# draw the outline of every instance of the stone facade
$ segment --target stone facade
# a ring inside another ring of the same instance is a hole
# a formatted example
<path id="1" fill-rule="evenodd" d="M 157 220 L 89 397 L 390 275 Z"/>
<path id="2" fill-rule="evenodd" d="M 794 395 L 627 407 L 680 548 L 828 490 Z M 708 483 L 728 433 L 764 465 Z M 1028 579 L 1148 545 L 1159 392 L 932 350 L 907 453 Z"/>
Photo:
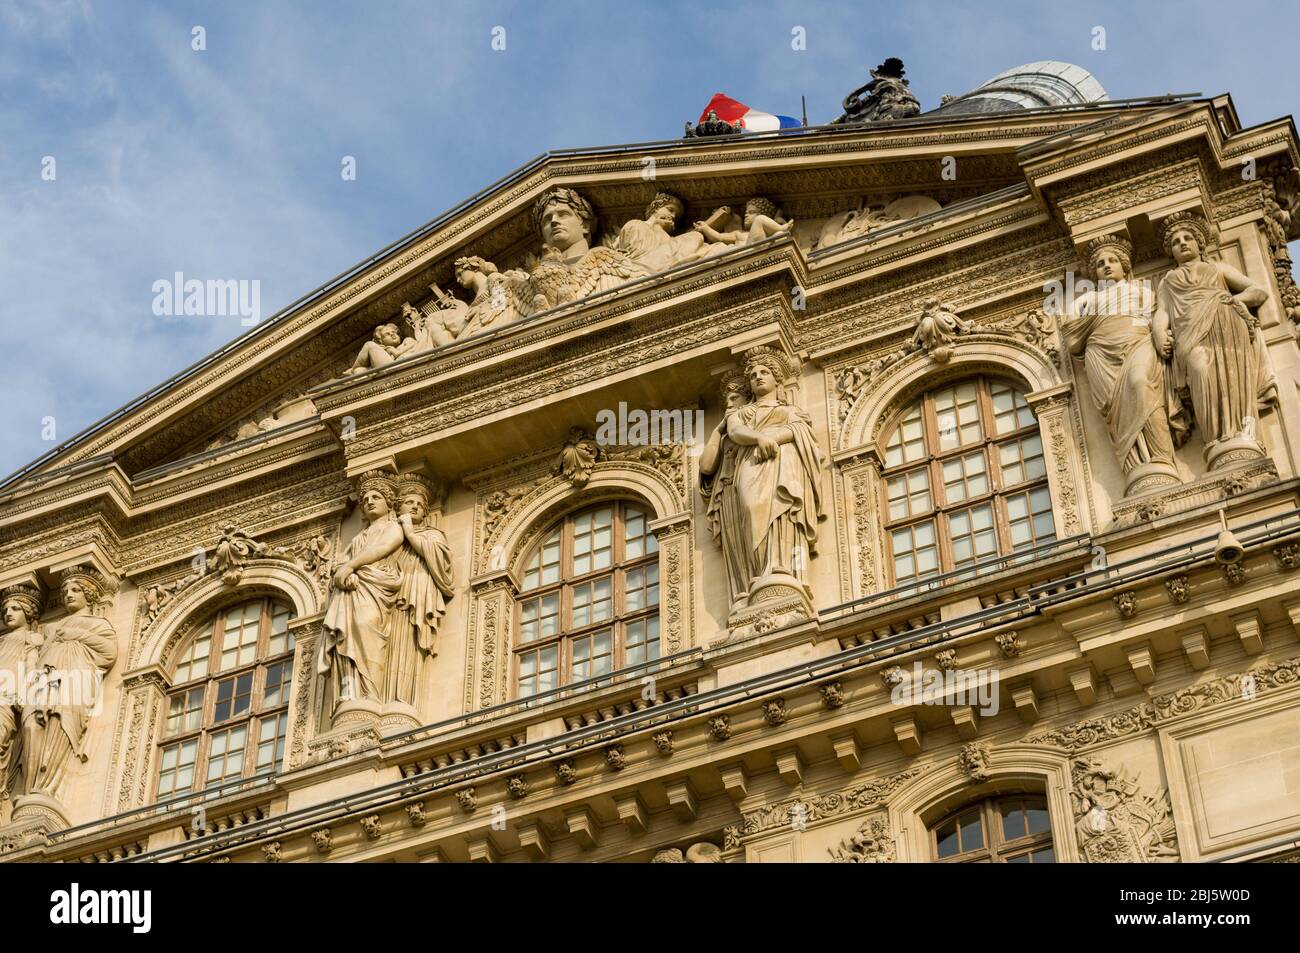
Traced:
<path id="1" fill-rule="evenodd" d="M 96 690 L 83 708 L 15 695 L 7 704 L 0 851 L 18 860 L 356 861 L 919 862 L 941 857 L 945 818 L 998 798 L 1029 797 L 1046 810 L 1053 858 L 1066 862 L 1283 859 L 1300 830 L 1300 457 L 1300 355 L 1285 241 L 1300 234 L 1295 187 L 1300 148 L 1286 119 L 1242 129 L 1227 96 L 1129 105 L 846 122 L 794 136 L 700 137 L 613 152 L 554 153 L 13 477 L 0 490 L 0 588 L 5 588 L 7 671 L 81 672 Z M 559 571 L 601 548 L 603 512 L 619 538 L 607 668 L 581 585 L 561 587 L 555 689 L 526 645 L 552 638 L 528 592 L 545 585 L 553 527 Z M 988 549 L 951 506 L 936 511 L 938 576 L 911 578 L 900 540 L 911 509 L 981 494 L 996 471 Z M 229 621 L 255 603 L 289 674 L 272 699 L 270 665 L 249 668 L 254 701 L 221 695 L 220 674 L 245 664 Z M 1011 487 L 1037 479 L 1051 505 L 1018 519 Z M 193 661 L 215 617 L 227 627 L 206 682 Z M 214 769 L 223 726 L 239 722 L 242 766 Z M 923 458 L 935 479 L 920 503 L 899 463 Z M 929 430 L 919 458 L 895 434 L 913 418 Z M 981 400 L 983 435 L 969 436 L 962 386 Z M 175 772 L 179 738 L 195 738 L 194 775 Z M 1003 426 L 1040 450 L 1010 461 Z M 958 394 L 950 421 L 936 393 Z"/>

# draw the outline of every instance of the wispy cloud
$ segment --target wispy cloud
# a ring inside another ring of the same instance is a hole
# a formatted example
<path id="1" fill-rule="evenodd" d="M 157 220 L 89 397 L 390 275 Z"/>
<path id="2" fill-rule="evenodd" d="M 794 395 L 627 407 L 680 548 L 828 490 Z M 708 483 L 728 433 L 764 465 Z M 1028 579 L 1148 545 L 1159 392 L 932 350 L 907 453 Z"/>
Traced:
<path id="1" fill-rule="evenodd" d="M 795 115 L 804 94 L 813 123 L 837 116 L 841 99 L 886 55 L 904 58 L 913 87 L 927 108 L 1021 62 L 1063 58 L 1093 71 L 1115 98 L 1173 91 L 1233 92 L 1247 124 L 1289 113 L 1294 105 L 1291 50 L 1300 16 L 1289 8 L 1272 9 L 1267 18 L 1230 15 L 1220 3 L 1054 5 L 874 4 L 789 0 L 773 3 L 437 3 L 113 4 L 20 0 L 0 6 L 0 350 L 8 359 L 0 390 L 6 425 L 0 472 L 9 472 L 44 452 L 42 418 L 54 416 L 60 441 L 243 332 L 236 318 L 165 318 L 151 314 L 152 282 L 178 271 L 197 278 L 259 279 L 266 315 L 546 149 L 676 137 L 714 91 L 724 91 L 761 109 Z M 346 183 L 339 175 L 343 155 L 357 157 L 358 180 Z M 42 156 L 57 160 L 57 180 L 41 180 Z M 205 27 L 207 50 L 190 49 L 193 26 Z M 1092 28 L 1106 27 L 1107 50 L 1091 49 Z M 491 48 L 495 26 L 506 27 L 506 50 Z M 805 28 L 807 50 L 790 46 L 795 26 Z"/>

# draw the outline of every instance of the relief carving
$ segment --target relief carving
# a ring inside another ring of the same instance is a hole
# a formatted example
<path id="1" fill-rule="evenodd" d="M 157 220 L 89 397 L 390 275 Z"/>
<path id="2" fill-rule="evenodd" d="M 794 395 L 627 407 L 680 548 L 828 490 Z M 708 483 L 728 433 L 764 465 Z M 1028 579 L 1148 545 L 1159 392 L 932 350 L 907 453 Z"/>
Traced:
<path id="1" fill-rule="evenodd" d="M 828 849 L 834 863 L 893 863 L 895 859 L 895 845 L 886 819 L 876 818 L 864 822 L 853 835 L 841 843 L 838 848 Z"/>
<path id="2" fill-rule="evenodd" d="M 1179 856 L 1174 822 L 1167 794 L 1163 789 L 1154 794 L 1144 793 L 1136 781 L 1125 776 L 1123 772 L 1106 769 L 1095 759 L 1079 759 L 1072 761 L 1072 787 L 1071 797 L 1080 849 L 1087 863 L 1149 863 L 1176 862 Z"/>

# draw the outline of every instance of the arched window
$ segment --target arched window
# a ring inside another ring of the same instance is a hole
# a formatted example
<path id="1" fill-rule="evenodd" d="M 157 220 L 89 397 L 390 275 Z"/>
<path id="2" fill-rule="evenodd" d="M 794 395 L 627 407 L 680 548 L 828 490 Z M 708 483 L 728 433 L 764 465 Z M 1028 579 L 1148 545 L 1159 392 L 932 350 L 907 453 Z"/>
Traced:
<path id="1" fill-rule="evenodd" d="M 173 670 L 160 753 L 157 798 L 199 789 L 280 768 L 283 758 L 288 717 L 287 710 L 292 673 L 294 638 L 287 626 L 294 613 L 289 605 L 270 599 L 261 599 L 223 609 L 201 627 L 182 650 Z"/>
<path id="2" fill-rule="evenodd" d="M 985 800 L 952 813 L 930 828 L 933 859 L 940 862 L 1015 863 L 1055 863 L 1049 815 L 1044 797 L 1018 794 Z"/>
<path id="3" fill-rule="evenodd" d="M 643 508 L 630 502 L 608 502 L 569 515 L 546 532 L 525 561 L 521 594 L 518 604 L 518 638 L 514 651 L 516 695 L 524 697 L 659 658 L 659 576 L 657 539 L 649 528 L 649 516 Z"/>
<path id="4" fill-rule="evenodd" d="M 1031 548 L 1056 538 L 1045 458 L 1036 420 L 1019 388 L 997 379 L 973 378 L 927 392 L 901 415 L 887 441 L 882 482 L 893 585 L 966 567 L 983 559 Z"/>

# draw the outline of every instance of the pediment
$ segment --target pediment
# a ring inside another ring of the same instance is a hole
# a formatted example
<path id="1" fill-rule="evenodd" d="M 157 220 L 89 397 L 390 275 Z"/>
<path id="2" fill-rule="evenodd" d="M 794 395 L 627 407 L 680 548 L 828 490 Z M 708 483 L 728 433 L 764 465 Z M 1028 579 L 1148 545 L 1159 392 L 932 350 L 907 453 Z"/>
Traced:
<path id="1" fill-rule="evenodd" d="M 749 230 L 740 214 L 756 195 L 772 200 L 775 222 L 793 222 L 784 238 L 768 229 L 767 240 L 792 243 L 813 272 L 846 263 L 843 281 L 862 268 L 856 259 L 892 247 L 899 262 L 909 254 L 907 242 L 926 230 L 943 230 L 960 216 L 979 218 L 981 201 L 1003 198 L 1026 183 L 1019 149 L 1095 121 L 1091 109 L 954 120 L 914 120 L 821 130 L 802 135 L 678 141 L 549 154 L 534 161 L 313 293 L 178 377 L 161 385 L 26 470 L 19 479 L 109 454 L 128 477 L 208 455 L 230 455 L 285 427 L 310 428 L 316 415 L 312 392 L 344 376 L 379 325 L 412 317 L 427 324 L 457 310 L 461 318 L 474 309 L 474 293 L 457 280 L 457 260 L 492 262 L 494 278 L 479 282 L 479 298 L 509 318 L 535 318 L 572 303 L 566 285 L 583 294 L 608 294 L 665 269 L 624 232 L 646 226 L 647 208 L 661 191 L 673 194 L 681 205 L 671 237 L 692 245 L 692 222 L 707 221 L 715 234 L 730 236 Z M 574 262 L 551 268 L 532 213 L 539 196 L 558 187 L 576 190 L 597 218 L 587 245 L 597 275 L 573 279 Z M 427 333 L 400 357 L 449 343 Z M 942 176 L 939 161 L 946 154 L 957 154 L 960 172 L 954 177 Z M 707 266 L 708 254 L 677 261 L 669 254 L 668 266 Z M 620 275 L 620 255 L 639 267 Z M 401 329 L 403 340 L 418 337 L 408 322 Z M 508 325 L 498 312 L 488 325 Z M 493 331 L 480 319 L 476 331 Z"/>

